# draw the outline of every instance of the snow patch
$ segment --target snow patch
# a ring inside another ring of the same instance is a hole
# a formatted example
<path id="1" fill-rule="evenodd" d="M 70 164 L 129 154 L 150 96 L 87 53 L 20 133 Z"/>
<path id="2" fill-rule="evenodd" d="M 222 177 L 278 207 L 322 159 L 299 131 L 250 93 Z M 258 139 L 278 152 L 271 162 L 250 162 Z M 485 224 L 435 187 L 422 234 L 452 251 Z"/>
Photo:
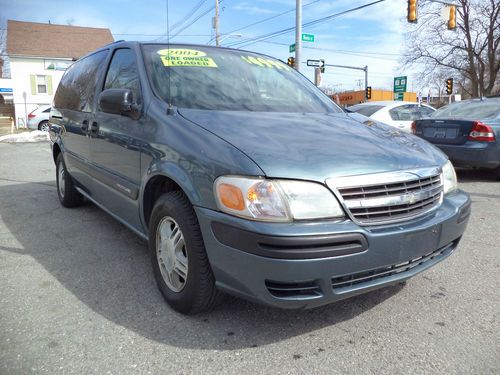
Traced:
<path id="1" fill-rule="evenodd" d="M 42 142 L 50 140 L 48 132 L 41 131 L 36 129 L 35 131 L 4 135 L 5 136 L 0 136 L 0 142 L 13 143 L 36 142 Z"/>

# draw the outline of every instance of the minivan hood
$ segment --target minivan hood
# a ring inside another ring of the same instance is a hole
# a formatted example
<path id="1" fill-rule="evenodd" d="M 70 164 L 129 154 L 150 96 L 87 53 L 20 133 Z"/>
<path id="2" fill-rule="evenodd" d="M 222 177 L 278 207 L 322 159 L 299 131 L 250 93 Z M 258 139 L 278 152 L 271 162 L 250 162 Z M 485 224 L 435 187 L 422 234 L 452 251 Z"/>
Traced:
<path id="1" fill-rule="evenodd" d="M 402 132 L 390 126 L 374 122 L 366 117 L 356 114 L 333 113 L 329 114 L 226 111 L 215 111 L 188 109 L 179 109 L 180 115 L 209 131 L 235 146 L 253 160 L 268 177 L 301 179 L 324 182 L 327 178 L 443 165 L 447 157 L 432 145 L 410 134 Z"/>

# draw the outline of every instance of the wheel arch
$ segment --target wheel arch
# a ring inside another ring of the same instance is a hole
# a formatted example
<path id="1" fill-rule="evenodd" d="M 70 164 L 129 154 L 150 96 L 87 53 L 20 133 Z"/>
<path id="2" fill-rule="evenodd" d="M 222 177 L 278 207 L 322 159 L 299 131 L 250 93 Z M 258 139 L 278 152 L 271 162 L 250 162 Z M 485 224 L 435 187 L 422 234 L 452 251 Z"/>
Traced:
<path id="1" fill-rule="evenodd" d="M 155 173 L 151 173 L 148 177 L 140 196 L 141 204 L 141 214 L 143 223 L 146 230 L 149 228 L 149 220 L 155 203 L 162 194 L 172 191 L 181 191 L 187 198 L 192 205 L 198 204 L 200 199 L 191 181 L 188 177 L 187 173 L 177 170 L 176 173 L 168 173 L 164 167 L 162 170 Z"/>
<path id="2" fill-rule="evenodd" d="M 54 163 L 56 163 L 58 157 L 61 152 L 61 148 L 58 143 L 54 143 L 52 147 L 52 151 Z"/>

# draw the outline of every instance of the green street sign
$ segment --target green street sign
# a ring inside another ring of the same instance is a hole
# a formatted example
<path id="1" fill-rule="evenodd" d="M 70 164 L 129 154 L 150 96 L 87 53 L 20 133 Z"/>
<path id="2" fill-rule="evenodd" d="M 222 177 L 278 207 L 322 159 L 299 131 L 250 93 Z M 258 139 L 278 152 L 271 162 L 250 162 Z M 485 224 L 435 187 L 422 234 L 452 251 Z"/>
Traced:
<path id="1" fill-rule="evenodd" d="M 290 53 L 294 52 L 296 48 L 296 44 L 294 43 L 289 46 L 289 51 Z"/>
<path id="2" fill-rule="evenodd" d="M 309 42 L 314 42 L 315 36 L 312 34 L 305 34 L 303 33 L 301 38 L 303 42 L 304 41 Z"/>
<path id="3" fill-rule="evenodd" d="M 395 92 L 394 95 L 394 100 L 399 101 L 403 101 L 404 99 L 404 92 Z"/>
<path id="4" fill-rule="evenodd" d="M 407 86 L 407 76 L 403 76 L 399 77 L 395 77 L 394 80 L 394 88 L 393 92 L 396 93 L 402 93 L 406 92 Z M 395 99 L 398 100 L 400 99 Z"/>

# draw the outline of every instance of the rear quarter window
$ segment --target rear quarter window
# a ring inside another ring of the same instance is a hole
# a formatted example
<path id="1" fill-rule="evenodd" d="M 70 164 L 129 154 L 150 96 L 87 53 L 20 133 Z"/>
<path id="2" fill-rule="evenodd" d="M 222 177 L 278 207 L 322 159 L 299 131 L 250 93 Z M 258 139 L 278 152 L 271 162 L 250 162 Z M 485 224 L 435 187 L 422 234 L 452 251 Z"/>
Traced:
<path id="1" fill-rule="evenodd" d="M 98 79 L 102 70 L 103 63 L 109 51 L 104 51 L 100 51 L 77 61 L 67 70 L 62 78 L 55 95 L 54 102 L 54 106 L 59 109 L 67 109 L 86 112 L 92 112 L 94 107 L 94 101 Z"/>
<path id="2" fill-rule="evenodd" d="M 423 106 L 419 106 L 416 104 L 407 104 L 409 105 L 404 105 L 393 108 L 389 111 L 392 120 L 399 121 L 412 121 L 421 119 L 427 116 L 433 112 L 433 109 Z"/>

